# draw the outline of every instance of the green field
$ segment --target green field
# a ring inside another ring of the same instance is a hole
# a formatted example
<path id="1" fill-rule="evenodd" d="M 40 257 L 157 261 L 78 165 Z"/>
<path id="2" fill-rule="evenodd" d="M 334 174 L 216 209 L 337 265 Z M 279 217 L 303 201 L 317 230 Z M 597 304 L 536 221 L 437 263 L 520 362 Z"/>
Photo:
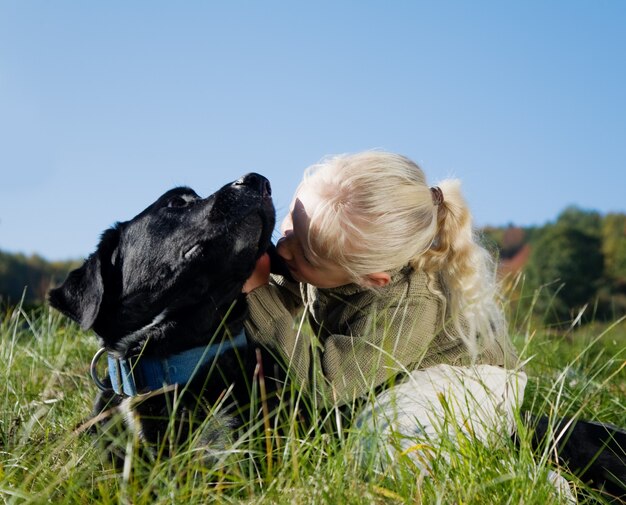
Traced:
<path id="1" fill-rule="evenodd" d="M 96 338 L 47 308 L 27 311 L 14 307 L 4 309 L 0 315 L 0 358 L 4 364 L 0 392 L 0 496 L 5 503 L 168 503 L 311 503 L 538 504 L 559 503 L 547 476 L 551 467 L 548 450 L 533 452 L 530 448 L 528 430 L 519 422 L 520 448 L 505 440 L 501 446 L 487 449 L 480 444 L 456 440 L 450 458 L 435 458 L 430 475 L 418 477 L 409 461 L 393 474 L 379 475 L 360 467 L 354 449 L 358 434 L 339 429 L 333 412 L 306 431 L 290 415 L 294 404 L 285 405 L 282 430 L 265 430 L 261 419 L 259 427 L 243 436 L 233 450 L 217 463 L 204 463 L 194 451 L 180 447 L 170 458 L 139 458 L 134 438 L 116 440 L 123 452 L 123 467 L 116 471 L 109 465 L 97 438 L 85 430 L 96 389 L 89 376 L 89 363 L 97 347 Z M 558 333 L 515 320 L 514 342 L 523 357 L 530 359 L 527 368 L 530 378 L 523 409 L 547 415 L 574 415 L 626 426 L 626 321 L 622 319 L 610 324 L 597 324 Z M 580 503 L 604 503 L 600 495 L 588 491 Z M 573 486 L 585 490 L 585 485 L 570 477 Z"/>

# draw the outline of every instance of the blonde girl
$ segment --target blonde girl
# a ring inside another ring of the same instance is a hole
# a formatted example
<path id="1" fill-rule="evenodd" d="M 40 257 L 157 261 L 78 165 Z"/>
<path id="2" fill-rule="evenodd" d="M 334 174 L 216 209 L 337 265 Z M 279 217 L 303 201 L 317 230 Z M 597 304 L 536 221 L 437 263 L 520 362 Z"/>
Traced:
<path id="1" fill-rule="evenodd" d="M 508 338 L 496 288 L 495 269 L 489 254 L 474 238 L 471 215 L 456 180 L 446 180 L 431 188 L 419 166 L 404 156 L 387 152 L 371 151 L 331 157 L 308 169 L 293 198 L 289 215 L 285 218 L 276 251 L 288 268 L 291 276 L 269 275 L 269 258 L 263 257 L 245 287 L 250 309 L 247 330 L 252 339 L 280 354 L 288 364 L 296 383 L 311 399 L 342 407 L 377 393 L 356 418 L 355 426 L 376 435 L 365 449 L 382 465 L 415 444 L 416 437 L 440 437 L 442 421 L 451 417 L 469 435 L 488 441 L 512 430 L 513 412 L 522 397 L 526 376 L 516 368 L 517 358 Z M 301 316 L 306 318 L 313 332 L 301 332 Z"/>

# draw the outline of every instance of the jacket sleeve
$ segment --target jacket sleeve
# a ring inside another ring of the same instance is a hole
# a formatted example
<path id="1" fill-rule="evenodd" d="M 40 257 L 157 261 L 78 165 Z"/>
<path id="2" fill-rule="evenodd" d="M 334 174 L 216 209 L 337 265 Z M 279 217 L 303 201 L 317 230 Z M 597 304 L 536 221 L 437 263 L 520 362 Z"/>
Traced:
<path id="1" fill-rule="evenodd" d="M 345 323 L 347 334 L 332 334 L 322 338 L 310 335 L 310 331 L 300 331 L 303 318 L 293 318 L 292 314 L 284 304 L 280 286 L 272 284 L 256 289 L 248 295 L 250 314 L 246 327 L 252 339 L 262 345 L 279 353 L 288 365 L 290 375 L 297 385 L 317 400 L 331 404 L 346 404 L 359 397 L 408 368 L 414 369 L 426 353 L 439 327 L 439 304 L 436 298 L 423 297 L 379 308 L 374 304 Z"/>

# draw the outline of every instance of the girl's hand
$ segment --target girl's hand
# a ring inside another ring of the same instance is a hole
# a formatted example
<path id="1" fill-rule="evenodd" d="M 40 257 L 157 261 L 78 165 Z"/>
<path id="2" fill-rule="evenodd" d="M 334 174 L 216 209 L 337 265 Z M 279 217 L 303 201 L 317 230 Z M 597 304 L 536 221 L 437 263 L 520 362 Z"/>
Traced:
<path id="1" fill-rule="evenodd" d="M 265 252 L 257 261 L 255 269 L 242 288 L 242 292 L 247 294 L 258 287 L 269 283 L 270 271 L 270 256 Z"/>

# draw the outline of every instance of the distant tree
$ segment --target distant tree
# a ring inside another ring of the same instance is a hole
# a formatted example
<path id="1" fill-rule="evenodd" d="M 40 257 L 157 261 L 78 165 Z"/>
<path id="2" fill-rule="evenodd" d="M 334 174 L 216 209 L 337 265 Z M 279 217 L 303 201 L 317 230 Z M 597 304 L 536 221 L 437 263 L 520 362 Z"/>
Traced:
<path id="1" fill-rule="evenodd" d="M 70 270 L 77 267 L 81 262 L 77 261 L 68 261 L 51 263 L 38 255 L 26 256 L 22 254 L 13 254 L 0 251 L 0 302 L 12 304 L 18 303 L 23 297 L 25 304 L 37 304 L 42 303 L 48 290 L 51 285 L 62 281 Z"/>
<path id="2" fill-rule="evenodd" d="M 602 319 L 613 320 L 626 314 L 626 214 L 611 213 L 605 216 L 602 221 L 602 250 L 604 257 L 604 276 L 603 285 L 599 288 L 597 310 Z"/>
<path id="3" fill-rule="evenodd" d="M 0 251 L 0 295 L 4 301 L 15 303 L 20 301 L 25 290 L 31 281 L 25 259 L 24 255 L 15 255 L 4 253 Z M 28 302 L 32 298 L 32 294 L 26 291 L 25 298 Z"/>
<path id="4" fill-rule="evenodd" d="M 564 323 L 570 320 L 574 311 L 594 298 L 603 272 L 603 261 L 600 238 L 595 232 L 595 218 L 578 214 L 569 211 L 563 220 L 559 219 L 555 225 L 550 225 L 543 230 L 532 250 L 526 270 L 529 285 L 536 289 L 541 288 L 542 292 L 535 308 L 545 316 L 547 324 Z"/>
<path id="5" fill-rule="evenodd" d="M 557 226 L 567 228 L 576 229 L 588 235 L 597 237 L 601 237 L 602 221 L 601 215 L 597 211 L 583 210 L 576 206 L 569 206 L 559 214 L 556 223 Z"/>
<path id="6" fill-rule="evenodd" d="M 616 285 L 617 289 L 626 288 L 626 214 L 607 214 L 602 221 L 602 249 L 605 260 L 605 276 Z"/>

